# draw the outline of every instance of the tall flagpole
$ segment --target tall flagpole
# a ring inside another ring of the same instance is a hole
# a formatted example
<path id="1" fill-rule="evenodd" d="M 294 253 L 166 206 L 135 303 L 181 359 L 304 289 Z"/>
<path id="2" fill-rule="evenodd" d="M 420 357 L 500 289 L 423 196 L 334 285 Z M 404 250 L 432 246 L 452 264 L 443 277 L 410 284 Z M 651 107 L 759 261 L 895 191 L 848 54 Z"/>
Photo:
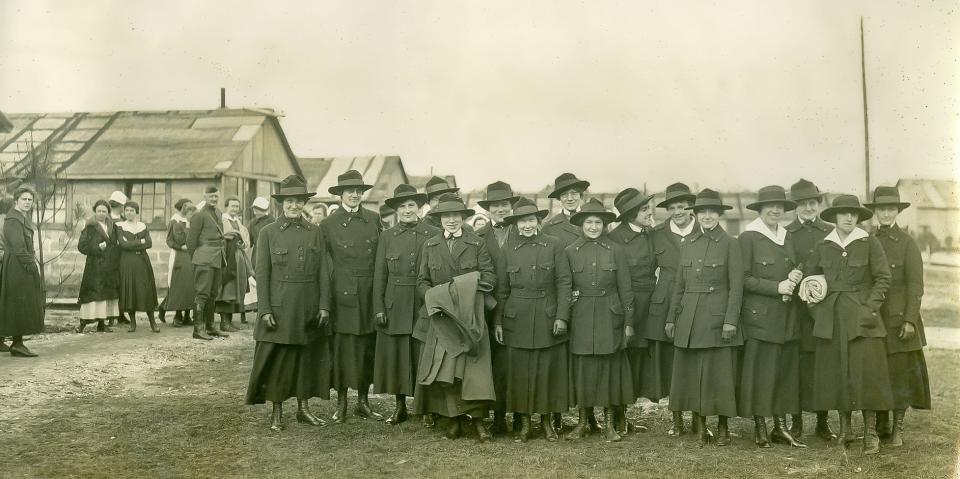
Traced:
<path id="1" fill-rule="evenodd" d="M 870 160 L 869 137 L 867 87 L 865 69 L 863 17 L 861 15 L 860 20 L 861 66 L 863 110 L 864 132 L 865 164 L 865 187 L 864 198 L 869 199 L 871 185 L 870 180 Z"/>

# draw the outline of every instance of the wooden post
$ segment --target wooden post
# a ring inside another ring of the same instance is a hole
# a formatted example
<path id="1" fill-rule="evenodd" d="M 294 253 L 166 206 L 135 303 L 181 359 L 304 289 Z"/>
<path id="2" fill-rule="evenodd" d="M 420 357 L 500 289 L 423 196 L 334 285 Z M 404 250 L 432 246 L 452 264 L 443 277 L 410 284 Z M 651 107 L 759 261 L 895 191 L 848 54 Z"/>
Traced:
<path id="1" fill-rule="evenodd" d="M 868 111 L 867 92 L 867 87 L 865 69 L 865 57 L 863 21 L 862 15 L 860 21 L 860 29 L 862 89 L 863 111 L 865 151 L 865 185 L 864 198 L 869 199 L 871 185 L 870 178 L 870 162 L 869 139 Z"/>

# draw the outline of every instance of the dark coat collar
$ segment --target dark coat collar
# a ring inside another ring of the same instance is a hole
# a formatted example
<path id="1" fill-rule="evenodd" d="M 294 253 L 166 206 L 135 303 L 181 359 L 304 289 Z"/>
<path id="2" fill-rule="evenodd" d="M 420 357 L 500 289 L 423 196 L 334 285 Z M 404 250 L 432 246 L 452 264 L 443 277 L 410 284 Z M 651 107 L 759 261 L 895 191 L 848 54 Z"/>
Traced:
<path id="1" fill-rule="evenodd" d="M 588 243 L 594 242 L 602 247 L 606 249 L 612 249 L 612 244 L 608 235 L 603 234 L 594 241 L 589 239 L 584 236 L 577 238 L 572 244 L 575 250 L 579 250 Z"/>
<path id="2" fill-rule="evenodd" d="M 812 223 L 812 225 L 823 232 L 828 233 L 833 230 L 833 226 L 828 223 L 824 221 L 818 216 Z M 789 224 L 785 228 L 790 232 L 795 232 L 801 229 L 803 225 L 799 219 L 800 218 L 795 218 L 794 221 Z"/>

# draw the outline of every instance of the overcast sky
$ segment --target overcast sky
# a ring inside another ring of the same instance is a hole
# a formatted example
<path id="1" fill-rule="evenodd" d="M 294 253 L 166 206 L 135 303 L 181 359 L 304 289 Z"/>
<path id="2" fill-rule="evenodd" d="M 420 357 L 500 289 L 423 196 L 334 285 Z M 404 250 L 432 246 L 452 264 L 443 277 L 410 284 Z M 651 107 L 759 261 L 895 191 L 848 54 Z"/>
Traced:
<path id="1" fill-rule="evenodd" d="M 219 87 L 227 87 L 228 106 L 272 107 L 285 113 L 282 123 L 295 152 L 301 156 L 400 154 L 410 174 L 450 173 L 467 189 L 505 178 L 520 190 L 538 190 L 566 170 L 593 182 L 593 190 L 614 191 L 629 185 L 659 190 L 675 180 L 722 189 L 756 188 L 773 183 L 788 185 L 802 175 L 833 191 L 862 192 L 864 152 L 858 17 L 864 16 L 873 183 L 894 183 L 898 177 L 956 177 L 960 160 L 960 105 L 958 99 L 960 12 L 955 1 L 562 1 L 424 1 L 182 2 L 1 0 L 0 5 L 0 110 L 7 112 L 90 111 L 215 108 L 219 105 Z"/>

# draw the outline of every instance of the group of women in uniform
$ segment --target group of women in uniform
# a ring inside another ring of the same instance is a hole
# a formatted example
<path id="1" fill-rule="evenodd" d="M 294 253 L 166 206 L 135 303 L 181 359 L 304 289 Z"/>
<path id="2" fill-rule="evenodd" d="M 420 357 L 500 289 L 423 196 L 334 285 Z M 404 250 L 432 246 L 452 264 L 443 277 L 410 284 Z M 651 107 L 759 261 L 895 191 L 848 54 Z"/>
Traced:
<path id="1" fill-rule="evenodd" d="M 475 214 L 441 178 L 431 179 L 424 194 L 402 184 L 385 203 L 397 213 L 397 224 L 366 245 L 376 256 L 372 301 L 377 331 L 373 392 L 396 395 L 397 408 L 386 421 L 394 425 L 407 419 L 406 396 L 414 395 L 414 413 L 452 439 L 473 428 L 481 442 L 502 431 L 503 411 L 512 412 L 514 440 L 528 441 L 537 415 L 546 440 L 577 439 L 599 431 L 607 441 L 618 441 L 633 428 L 624 411 L 641 396 L 655 402 L 667 396 L 674 419 L 669 435 L 685 435 L 684 410 L 693 413 L 691 428 L 700 444 L 730 444 L 728 417 L 751 418 L 756 446 L 767 449 L 773 442 L 804 448 L 802 411 L 817 413 L 816 436 L 845 445 L 853 439 L 851 412 L 862 411 L 864 452 L 877 453 L 881 436 L 889 436 L 891 446 L 902 444 L 905 410 L 930 408 L 929 384 L 922 349 L 925 343 L 919 311 L 923 287 L 922 264 L 916 242 L 896 225 L 896 215 L 908 206 L 893 187 L 879 187 L 865 206 L 853 195 L 839 195 L 823 210 L 823 193 L 803 179 L 787 190 L 778 186 L 763 187 L 748 208 L 759 214 L 736 239 L 719 224 L 726 205 L 718 192 L 706 188 L 695 195 L 681 182 L 668 187 L 661 203 L 630 187 L 614 198 L 615 214 L 596 200 L 583 201 L 589 183 L 567 172 L 557 178 L 551 195 L 563 208 L 551 218 L 531 200 L 515 196 L 503 181 L 489 185 L 483 207 L 489 211 L 489 222 L 476 230 L 463 222 Z M 300 178 L 290 177 L 275 196 L 287 217 L 262 230 L 259 244 L 283 244 L 257 250 L 257 278 L 270 295 L 261 295 L 255 361 L 247 403 L 274 402 L 273 429 L 283 429 L 280 403 L 294 396 L 301 405 L 298 420 L 322 425 L 305 404 L 310 397 L 330 397 L 330 324 L 337 322 L 337 300 L 330 290 L 329 250 L 322 231 L 297 220 L 308 194 Z M 565 432 L 561 414 L 577 408 L 577 424 Z M 656 226 L 651 222 L 654 206 L 666 209 L 670 218 Z M 839 434 L 833 433 L 828 420 L 828 411 L 839 411 Z M 875 215 L 881 226 L 871 235 L 862 226 Z M 291 353 L 262 345 L 272 340 L 287 345 Z M 484 425 L 491 408 L 495 411 L 493 431 Z M 708 416 L 718 416 L 715 435 L 707 426 Z M 785 225 L 785 214 L 795 209 L 797 218 Z M 417 214 L 430 202 L 429 219 Z M 596 418 L 596 409 L 604 410 L 603 425 Z M 309 368 L 304 358 L 320 358 Z"/>

